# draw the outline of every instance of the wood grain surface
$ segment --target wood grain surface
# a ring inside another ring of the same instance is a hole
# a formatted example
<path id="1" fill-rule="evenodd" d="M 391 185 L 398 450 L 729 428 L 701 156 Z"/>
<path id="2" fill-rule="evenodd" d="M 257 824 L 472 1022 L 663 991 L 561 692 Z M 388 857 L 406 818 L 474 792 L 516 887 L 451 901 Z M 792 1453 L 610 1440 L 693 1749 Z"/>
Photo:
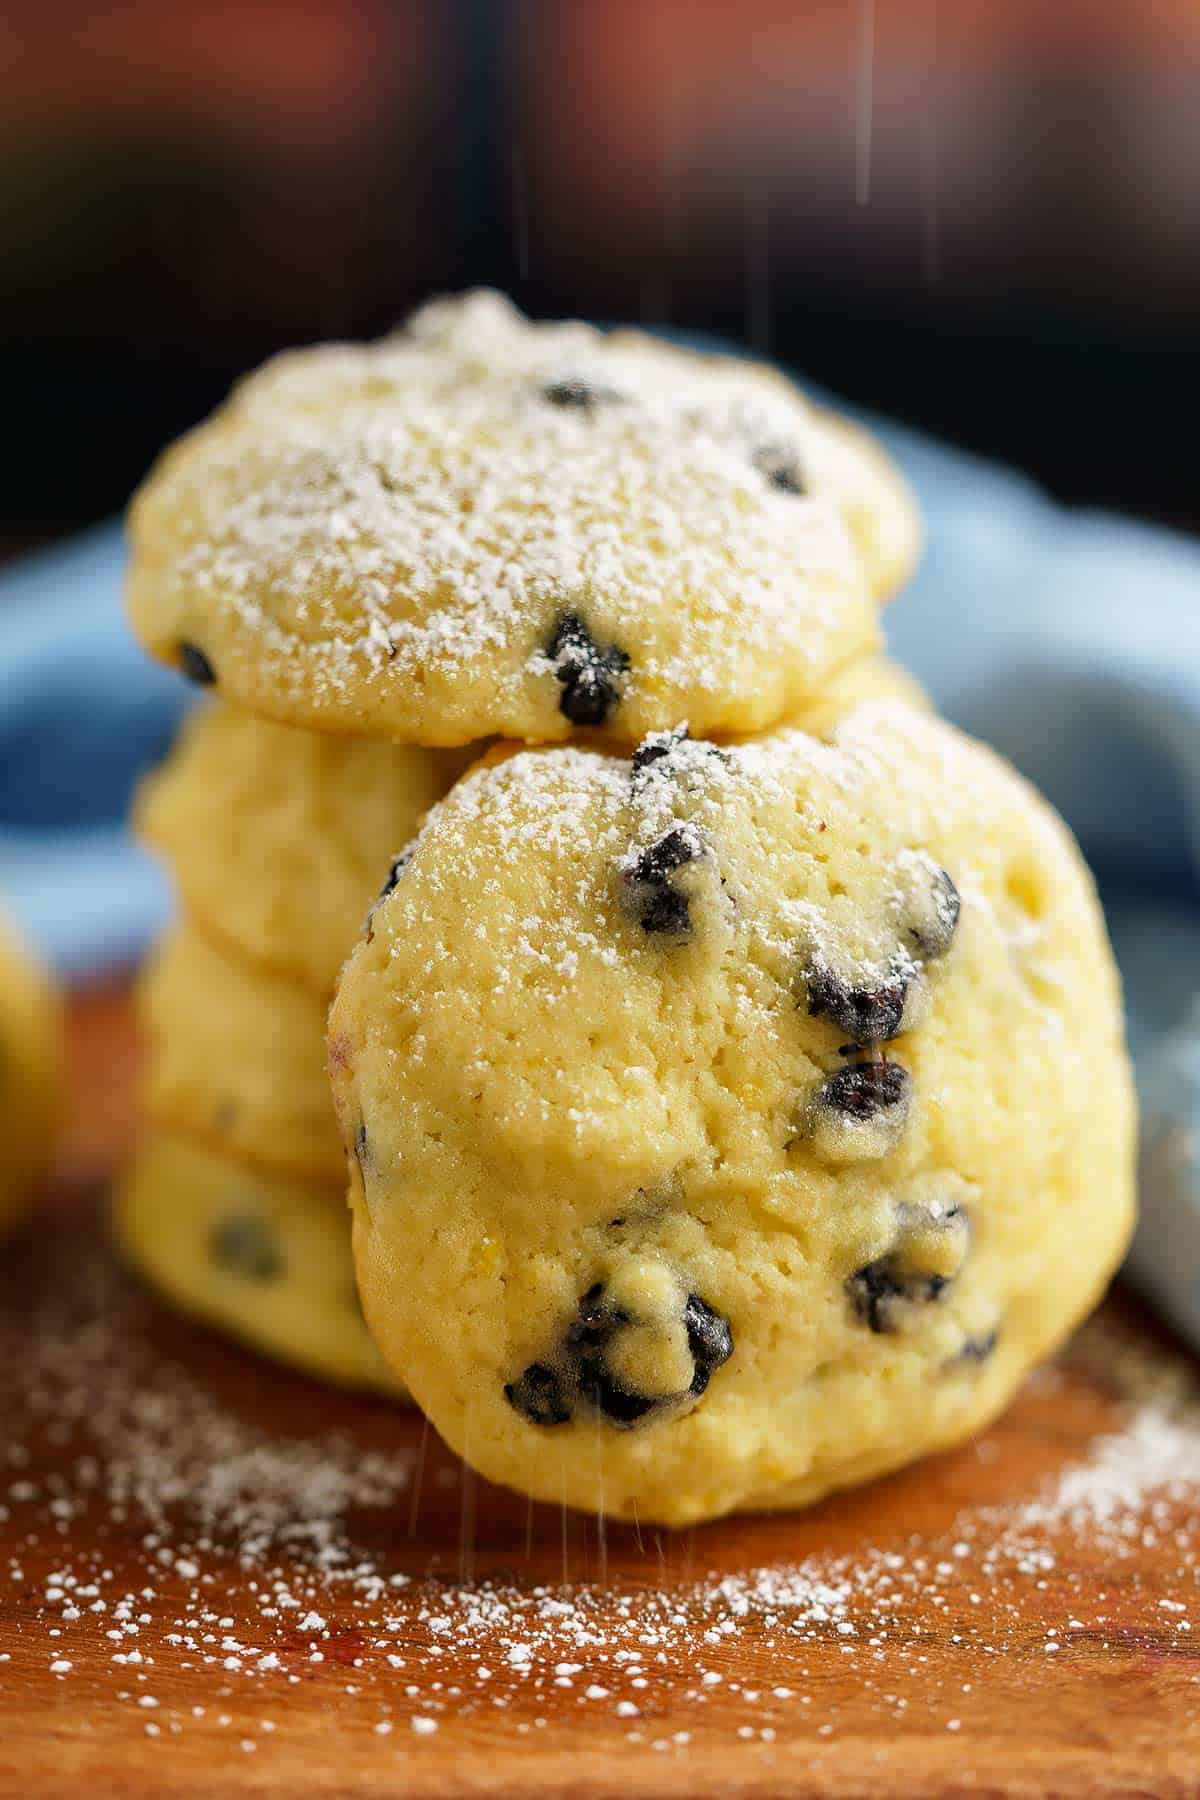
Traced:
<path id="1" fill-rule="evenodd" d="M 1200 1793 L 1200 1435 L 1196 1369 L 1127 1296 L 1117 1295 L 1054 1369 L 1034 1379 L 1004 1419 L 976 1444 L 796 1517 L 739 1519 L 679 1535 L 601 1527 L 478 1484 L 412 1414 L 321 1388 L 172 1317 L 114 1267 L 99 1222 L 105 1177 L 136 1129 L 129 1090 L 136 1053 L 122 996 L 99 993 L 75 1006 L 76 1118 L 58 1193 L 3 1255 L 0 1376 L 0 1794 L 358 1796 L 505 1793 L 525 1795 L 1179 1795 Z"/>

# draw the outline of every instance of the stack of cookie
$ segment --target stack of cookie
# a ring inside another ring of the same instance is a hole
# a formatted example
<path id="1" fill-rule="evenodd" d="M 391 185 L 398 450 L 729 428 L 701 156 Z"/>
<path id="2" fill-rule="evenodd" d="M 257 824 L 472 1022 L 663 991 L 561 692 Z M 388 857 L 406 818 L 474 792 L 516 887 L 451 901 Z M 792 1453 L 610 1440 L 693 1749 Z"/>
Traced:
<path id="1" fill-rule="evenodd" d="M 122 1183 L 117 1214 L 120 1236 L 132 1260 L 183 1308 L 327 1379 L 393 1391 L 397 1385 L 373 1347 L 359 1311 L 346 1227 L 344 1163 L 325 1070 L 325 1021 L 335 979 L 378 879 L 378 845 L 405 841 L 465 764 L 461 754 L 320 737 L 273 724 L 215 701 L 194 711 L 166 764 L 143 783 L 136 824 L 172 870 L 184 916 L 159 947 L 142 976 L 138 998 L 148 1053 L 143 1098 L 151 1132 Z"/>
<path id="2" fill-rule="evenodd" d="M 284 356 L 241 386 L 225 409 L 168 455 L 134 506 L 131 617 L 148 649 L 219 692 L 143 808 L 147 831 L 174 862 L 191 922 L 148 980 L 154 1051 L 148 1099 L 178 1166 L 183 1134 L 217 1164 L 289 1177 L 293 1214 L 314 1219 L 339 1165 L 313 1035 L 332 988 L 327 1061 L 349 1174 L 355 1272 L 374 1343 L 446 1439 L 486 1475 L 550 1500 L 675 1524 L 742 1507 L 795 1506 L 975 1430 L 1091 1303 L 1119 1257 L 1130 1223 L 1132 1116 L 1115 977 L 1093 891 L 1068 833 L 1012 771 L 936 719 L 903 675 L 878 657 L 880 603 L 910 572 L 919 535 L 909 494 L 877 446 L 768 370 L 577 325 L 531 326 L 495 295 L 435 303 L 384 344 Z M 185 1178 L 160 1140 L 127 1184 L 125 1241 L 154 1279 L 237 1330 L 247 1323 L 214 1294 L 224 1266 L 259 1296 L 291 1272 L 282 1209 L 261 1235 L 207 1209 L 218 1181 Z"/>

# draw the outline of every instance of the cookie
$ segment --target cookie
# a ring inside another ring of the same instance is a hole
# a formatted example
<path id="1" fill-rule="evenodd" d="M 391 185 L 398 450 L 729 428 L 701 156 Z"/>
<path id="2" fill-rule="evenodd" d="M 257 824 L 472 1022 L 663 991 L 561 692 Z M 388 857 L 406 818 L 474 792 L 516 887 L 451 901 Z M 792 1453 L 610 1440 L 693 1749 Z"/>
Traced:
<path id="1" fill-rule="evenodd" d="M 926 713 L 932 710 L 932 703 L 927 693 L 909 671 L 885 655 L 870 655 L 855 659 L 831 676 L 821 695 L 787 722 L 820 739 L 829 738 L 848 712 L 864 702 L 889 700 Z M 654 752 L 655 738 L 653 734 L 632 752 L 641 767 Z M 758 734 L 749 734 L 744 740 L 731 739 L 724 742 L 755 741 Z"/>
<path id="2" fill-rule="evenodd" d="M 493 754 L 431 811 L 400 877 L 344 970 L 330 1022 L 330 1070 L 350 1168 L 356 1266 L 372 1335 L 445 1439 L 487 1476 L 548 1501 L 675 1525 L 743 1509 L 798 1505 L 957 1441 L 985 1424 L 1098 1297 L 1124 1250 L 1132 1218 L 1133 1111 L 1117 980 L 1092 883 L 1062 822 L 1003 761 L 937 719 L 900 702 L 868 699 L 817 735 L 791 727 L 739 745 L 659 733 L 623 759 L 576 747 Z"/>
<path id="3" fill-rule="evenodd" d="M 702 356 L 629 332 L 608 337 L 584 324 L 532 325 L 496 294 L 478 293 L 428 306 L 401 332 L 370 346 L 330 346 L 279 357 L 242 383 L 218 414 L 166 453 L 131 508 L 130 619 L 147 649 L 246 710 L 311 729 L 446 746 L 494 736 L 546 742 L 596 730 L 627 744 L 687 717 L 696 732 L 746 732 L 772 724 L 819 696 L 832 670 L 878 642 L 877 601 L 870 583 L 898 580 L 916 550 L 915 510 L 900 477 L 866 438 L 829 423 L 783 378 L 735 359 Z"/>
<path id="4" fill-rule="evenodd" d="M 51 1168 L 63 1104 L 62 1023 L 59 1004 L 51 980 L 12 926 L 0 919 L 0 1129 L 3 1135 L 3 1154 L 0 1158 L 0 1231 L 4 1231 L 23 1214 Z"/>
<path id="5" fill-rule="evenodd" d="M 922 546 L 921 522 L 915 502 L 899 477 L 894 464 L 869 432 L 829 409 L 813 407 L 814 457 L 822 472 L 822 490 L 834 498 L 841 511 L 872 592 L 885 599 L 903 589 L 916 570 Z"/>
<path id="6" fill-rule="evenodd" d="M 413 836 L 426 809 L 447 790 L 466 764 L 466 754 L 323 736 L 280 727 L 219 704 L 195 709 L 168 761 L 145 780 L 138 797 L 134 823 L 145 840 L 168 860 L 188 913 L 202 920 L 205 933 L 258 966 L 305 984 L 326 1001 L 391 860 Z"/>
<path id="7" fill-rule="evenodd" d="M 169 933 L 152 956 L 138 987 L 138 1009 L 148 1048 L 142 1095 L 145 1114 L 158 1127 L 189 1138 L 229 1158 L 304 1183 L 336 1182 L 345 1169 L 325 1070 L 325 1005 L 305 988 L 231 959 L 186 924 Z"/>
<path id="8" fill-rule="evenodd" d="M 404 1392 L 372 1344 L 358 1304 L 343 1191 L 283 1182 L 251 1172 L 170 1135 L 156 1134 L 142 1145 L 121 1177 L 113 1202 L 113 1225 L 118 1244 L 133 1268 L 179 1310 L 274 1358 L 331 1382 L 393 1394 Z"/>

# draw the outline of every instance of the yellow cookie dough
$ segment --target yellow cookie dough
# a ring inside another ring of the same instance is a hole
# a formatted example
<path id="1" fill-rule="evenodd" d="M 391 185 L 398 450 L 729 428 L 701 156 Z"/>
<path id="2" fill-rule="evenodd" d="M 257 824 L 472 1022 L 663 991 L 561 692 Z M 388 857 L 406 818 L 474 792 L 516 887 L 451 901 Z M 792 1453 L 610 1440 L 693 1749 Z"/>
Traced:
<path id="1" fill-rule="evenodd" d="M 813 408 L 813 426 L 817 446 L 813 458 L 821 470 L 822 488 L 839 506 L 872 591 L 884 599 L 899 591 L 913 575 L 921 552 L 922 532 L 918 509 L 890 459 L 870 433 L 829 410 Z"/>
<path id="2" fill-rule="evenodd" d="M 861 702 L 817 736 L 793 727 L 726 748 L 664 732 L 624 760 L 575 747 L 493 754 L 430 812 L 407 866 L 344 970 L 330 1022 L 330 1066 L 351 1172 L 355 1257 L 366 1314 L 377 1342 L 444 1438 L 488 1477 L 552 1502 L 678 1525 L 740 1509 L 799 1506 L 977 1431 L 1100 1296 L 1132 1226 L 1134 1118 L 1117 980 L 1091 880 L 1062 822 L 1001 759 L 925 712 L 886 698 Z"/>
<path id="3" fill-rule="evenodd" d="M 344 1197 L 340 1190 L 285 1183 L 263 1177 L 168 1135 L 154 1135 L 141 1147 L 123 1175 L 114 1199 L 113 1224 L 119 1245 L 134 1268 L 180 1310 L 277 1359 L 334 1383 L 400 1395 L 403 1391 L 371 1342 L 358 1306 Z"/>
<path id="4" fill-rule="evenodd" d="M 821 696 L 788 722 L 817 737 L 828 737 L 851 709 L 865 701 L 888 699 L 922 711 L 932 711 L 932 702 L 917 680 L 902 666 L 882 654 L 858 658 L 832 676 Z M 757 742 L 757 735 L 751 735 L 742 740 L 733 739 L 726 742 Z"/>
<path id="5" fill-rule="evenodd" d="M 192 1138 L 236 1160 L 303 1181 L 335 1181 L 345 1168 L 325 1068 L 325 1006 L 306 989 L 227 957 L 190 925 L 170 931 L 152 956 L 138 987 L 138 1009 L 149 1048 L 142 1096 L 147 1116 L 158 1126 Z"/>
<path id="6" fill-rule="evenodd" d="M 583 324 L 531 325 L 498 295 L 484 292 L 430 304 L 404 330 L 372 346 L 328 346 L 277 358 L 241 384 L 219 413 L 166 453 L 131 508 L 130 619 L 147 649 L 244 708 L 274 719 L 327 731 L 446 746 L 493 736 L 556 741 L 593 728 L 629 744 L 686 716 L 696 731 L 746 732 L 770 725 L 820 696 L 832 670 L 878 642 L 876 585 L 899 581 L 916 555 L 915 511 L 902 480 L 870 441 L 813 410 L 792 384 L 749 363 L 688 352 L 631 332 L 606 336 Z"/>
<path id="7" fill-rule="evenodd" d="M 63 1099 L 62 1024 L 59 1003 L 51 981 L 12 926 L 0 918 L 0 1132 L 4 1141 L 0 1161 L 0 1233 L 10 1227 L 24 1212 L 52 1165 Z"/>
<path id="8" fill-rule="evenodd" d="M 141 835 L 168 860 L 188 912 L 202 920 L 205 932 L 260 967 L 305 983 L 325 999 L 386 875 L 389 861 L 414 835 L 425 811 L 463 771 L 468 754 L 317 735 L 269 723 L 219 704 L 195 709 L 168 761 L 144 781 L 134 820 Z"/>

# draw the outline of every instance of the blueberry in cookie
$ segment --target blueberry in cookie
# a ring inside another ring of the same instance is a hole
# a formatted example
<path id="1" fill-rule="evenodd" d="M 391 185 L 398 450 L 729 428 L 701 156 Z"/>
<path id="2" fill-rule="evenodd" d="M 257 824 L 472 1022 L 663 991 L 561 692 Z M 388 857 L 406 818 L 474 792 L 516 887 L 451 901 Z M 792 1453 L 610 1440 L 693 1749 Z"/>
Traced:
<path id="1" fill-rule="evenodd" d="M 629 670 L 630 660 L 624 651 L 615 646 L 602 647 L 594 641 L 582 619 L 577 614 L 567 614 L 557 622 L 546 652 L 547 658 L 562 689 L 559 705 L 564 716 L 577 726 L 603 726 L 620 701 L 621 677 Z"/>

